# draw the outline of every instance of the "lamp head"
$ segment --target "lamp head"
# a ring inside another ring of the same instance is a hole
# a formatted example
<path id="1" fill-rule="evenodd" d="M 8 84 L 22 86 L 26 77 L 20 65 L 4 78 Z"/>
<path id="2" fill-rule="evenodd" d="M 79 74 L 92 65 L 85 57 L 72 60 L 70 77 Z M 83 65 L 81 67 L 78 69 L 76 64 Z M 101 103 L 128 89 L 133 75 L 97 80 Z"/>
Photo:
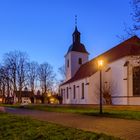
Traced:
<path id="1" fill-rule="evenodd" d="M 103 67 L 104 63 L 105 62 L 101 59 L 99 60 L 98 61 L 98 66 L 99 68 Z"/>

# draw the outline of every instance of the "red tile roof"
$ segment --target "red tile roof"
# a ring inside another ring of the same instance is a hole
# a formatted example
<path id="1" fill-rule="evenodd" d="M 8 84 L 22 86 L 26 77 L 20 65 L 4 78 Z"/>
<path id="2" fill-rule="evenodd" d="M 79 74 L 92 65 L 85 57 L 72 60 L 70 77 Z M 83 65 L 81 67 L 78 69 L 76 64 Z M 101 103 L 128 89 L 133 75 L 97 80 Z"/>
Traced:
<path id="1" fill-rule="evenodd" d="M 140 38 L 136 37 L 138 36 L 134 36 L 125 41 L 114 47 L 102 54 L 94 58 L 88 62 L 82 65 L 76 73 L 74 77 L 73 77 L 69 80 L 62 84 L 63 85 L 67 84 L 71 82 L 73 82 L 77 80 L 84 79 L 82 78 L 88 77 L 95 73 L 95 71 L 96 73 L 98 69 L 97 66 L 97 60 L 101 58 L 105 59 L 107 63 L 109 63 L 121 58 L 125 56 L 134 55 L 139 55 L 140 53 Z"/>

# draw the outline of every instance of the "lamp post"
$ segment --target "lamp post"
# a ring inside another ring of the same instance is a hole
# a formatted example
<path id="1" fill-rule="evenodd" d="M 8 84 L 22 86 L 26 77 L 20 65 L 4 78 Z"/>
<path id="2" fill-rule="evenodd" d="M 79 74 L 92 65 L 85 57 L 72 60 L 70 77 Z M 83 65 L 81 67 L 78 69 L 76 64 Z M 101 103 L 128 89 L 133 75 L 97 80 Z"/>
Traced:
<path id="1" fill-rule="evenodd" d="M 102 72 L 103 62 L 104 64 L 103 60 L 98 60 L 98 65 L 100 72 L 100 114 L 102 114 Z"/>

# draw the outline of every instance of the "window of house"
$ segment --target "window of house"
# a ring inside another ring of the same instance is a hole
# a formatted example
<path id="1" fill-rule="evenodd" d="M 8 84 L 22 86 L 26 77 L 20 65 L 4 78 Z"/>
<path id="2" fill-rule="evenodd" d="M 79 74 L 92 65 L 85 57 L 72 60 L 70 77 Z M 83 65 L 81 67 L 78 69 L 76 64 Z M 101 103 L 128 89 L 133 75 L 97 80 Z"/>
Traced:
<path id="1" fill-rule="evenodd" d="M 133 70 L 133 95 L 136 96 L 140 96 L 140 66 L 136 66 L 138 67 L 134 67 Z"/>
<path id="2" fill-rule="evenodd" d="M 75 89 L 75 85 L 73 85 L 73 96 L 74 100 L 76 96 Z"/>
<path id="3" fill-rule="evenodd" d="M 67 67 L 69 67 L 69 60 L 67 60 Z"/>
<path id="4" fill-rule="evenodd" d="M 79 58 L 78 62 L 81 66 L 82 62 L 82 58 Z"/>
<path id="5" fill-rule="evenodd" d="M 82 97 L 80 98 L 84 99 L 84 83 L 82 83 Z"/>
<path id="6" fill-rule="evenodd" d="M 67 100 L 69 97 L 68 86 L 67 89 Z"/>

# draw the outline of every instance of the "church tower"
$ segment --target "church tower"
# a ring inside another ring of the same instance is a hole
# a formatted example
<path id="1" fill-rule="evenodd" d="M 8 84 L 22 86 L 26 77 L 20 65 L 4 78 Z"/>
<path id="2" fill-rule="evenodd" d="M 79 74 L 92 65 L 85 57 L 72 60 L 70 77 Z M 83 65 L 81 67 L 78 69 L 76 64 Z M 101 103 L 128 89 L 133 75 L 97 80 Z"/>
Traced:
<path id="1" fill-rule="evenodd" d="M 89 53 L 87 51 L 85 47 L 80 41 L 80 33 L 77 28 L 77 26 L 75 26 L 75 30 L 72 35 L 73 39 L 72 45 L 70 46 L 66 55 L 65 56 L 65 60 L 66 76 L 66 81 L 72 78 L 80 67 L 80 66 L 88 61 L 88 57 Z"/>

